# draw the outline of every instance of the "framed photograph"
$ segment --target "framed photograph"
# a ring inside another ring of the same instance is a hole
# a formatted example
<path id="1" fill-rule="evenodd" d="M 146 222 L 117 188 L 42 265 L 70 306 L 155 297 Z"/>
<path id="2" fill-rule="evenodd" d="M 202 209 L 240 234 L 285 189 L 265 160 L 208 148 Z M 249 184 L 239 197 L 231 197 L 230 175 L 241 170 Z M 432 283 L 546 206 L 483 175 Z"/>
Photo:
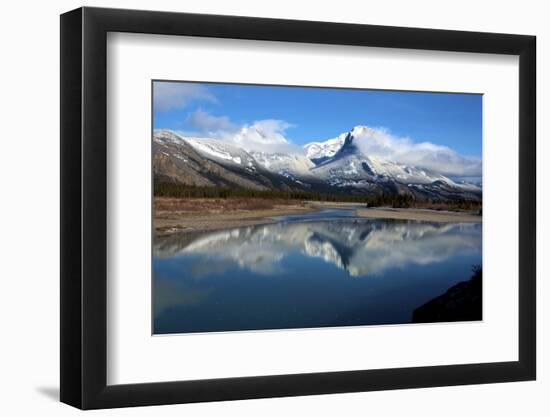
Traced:
<path id="1" fill-rule="evenodd" d="M 84 7 L 61 15 L 61 401 L 82 409 L 103 408 L 534 380 L 536 375 L 535 37 L 531 36 Z"/>

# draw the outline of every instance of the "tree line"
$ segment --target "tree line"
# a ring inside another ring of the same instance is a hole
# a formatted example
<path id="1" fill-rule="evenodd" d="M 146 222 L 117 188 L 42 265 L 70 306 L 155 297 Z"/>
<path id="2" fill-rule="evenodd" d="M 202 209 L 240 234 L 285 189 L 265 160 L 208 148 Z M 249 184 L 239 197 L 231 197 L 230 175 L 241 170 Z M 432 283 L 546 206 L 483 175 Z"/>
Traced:
<path id="1" fill-rule="evenodd" d="M 167 182 L 156 182 L 154 186 L 154 195 L 160 197 L 191 198 L 255 198 L 285 200 L 302 200 L 325 201 L 336 202 L 340 201 L 345 202 L 361 202 L 368 203 L 371 197 L 359 195 L 350 195 L 330 193 L 304 191 L 260 190 L 256 190 L 234 187 L 236 188 L 201 186 L 190 186 Z"/>
<path id="2" fill-rule="evenodd" d="M 383 193 L 376 195 L 359 195 L 308 191 L 255 190 L 240 188 L 193 186 L 179 184 L 168 182 L 154 182 L 154 195 L 158 197 L 187 198 L 217 198 L 221 199 L 234 198 L 255 198 L 279 200 L 289 200 L 362 203 L 372 207 L 390 206 L 396 208 L 402 208 L 436 206 L 449 207 L 469 210 L 482 208 L 480 202 L 462 199 L 451 202 L 431 199 L 421 202 L 417 201 L 413 195 L 393 193 Z"/>

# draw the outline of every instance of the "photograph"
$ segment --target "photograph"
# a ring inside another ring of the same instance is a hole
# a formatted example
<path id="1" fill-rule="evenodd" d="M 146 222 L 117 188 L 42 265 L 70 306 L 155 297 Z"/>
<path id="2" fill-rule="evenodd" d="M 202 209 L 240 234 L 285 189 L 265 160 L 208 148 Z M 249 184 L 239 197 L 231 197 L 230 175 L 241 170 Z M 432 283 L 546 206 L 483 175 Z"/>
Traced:
<path id="1" fill-rule="evenodd" d="M 152 147 L 153 215 L 152 334 L 167 334 L 384 325 L 482 320 L 482 94 L 218 83 L 154 80 L 152 84 Z"/>

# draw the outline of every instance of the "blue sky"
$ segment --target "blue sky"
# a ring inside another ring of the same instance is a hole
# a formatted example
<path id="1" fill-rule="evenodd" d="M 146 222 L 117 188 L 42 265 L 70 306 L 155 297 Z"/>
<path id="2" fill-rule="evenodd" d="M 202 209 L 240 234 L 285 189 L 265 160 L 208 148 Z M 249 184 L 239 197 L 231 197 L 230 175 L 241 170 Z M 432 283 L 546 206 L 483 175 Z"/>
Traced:
<path id="1" fill-rule="evenodd" d="M 154 128 L 166 128 L 185 133 L 222 138 L 226 132 L 236 131 L 244 126 L 250 126 L 259 121 L 275 121 L 280 124 L 271 127 L 271 132 L 296 145 L 333 138 L 359 125 L 379 128 L 396 140 L 391 144 L 398 144 L 406 141 L 408 145 L 428 143 L 449 148 L 461 157 L 481 159 L 482 147 L 482 95 L 364 90 L 225 84 L 162 82 L 155 81 L 154 86 Z M 419 148 L 409 147 L 409 152 L 416 152 Z"/>

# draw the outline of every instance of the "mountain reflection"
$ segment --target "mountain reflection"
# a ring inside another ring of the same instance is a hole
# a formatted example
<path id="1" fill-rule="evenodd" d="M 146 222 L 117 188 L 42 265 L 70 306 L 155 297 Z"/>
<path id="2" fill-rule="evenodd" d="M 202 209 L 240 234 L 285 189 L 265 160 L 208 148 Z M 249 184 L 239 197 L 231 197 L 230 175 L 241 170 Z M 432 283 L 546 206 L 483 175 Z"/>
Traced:
<path id="1" fill-rule="evenodd" d="M 343 270 L 353 277 L 379 274 L 390 268 L 405 268 L 410 265 L 424 265 L 441 262 L 453 257 L 481 252 L 481 224 L 447 224 L 406 221 L 396 221 L 349 218 L 324 221 L 293 222 L 254 226 L 195 234 L 181 234 L 159 239 L 155 242 L 154 255 L 159 258 L 186 257 L 193 256 L 194 262 L 190 272 L 195 278 L 219 273 L 237 266 L 258 274 L 271 275 L 282 273 L 282 259 L 298 252 L 307 257 L 318 258 Z"/>

